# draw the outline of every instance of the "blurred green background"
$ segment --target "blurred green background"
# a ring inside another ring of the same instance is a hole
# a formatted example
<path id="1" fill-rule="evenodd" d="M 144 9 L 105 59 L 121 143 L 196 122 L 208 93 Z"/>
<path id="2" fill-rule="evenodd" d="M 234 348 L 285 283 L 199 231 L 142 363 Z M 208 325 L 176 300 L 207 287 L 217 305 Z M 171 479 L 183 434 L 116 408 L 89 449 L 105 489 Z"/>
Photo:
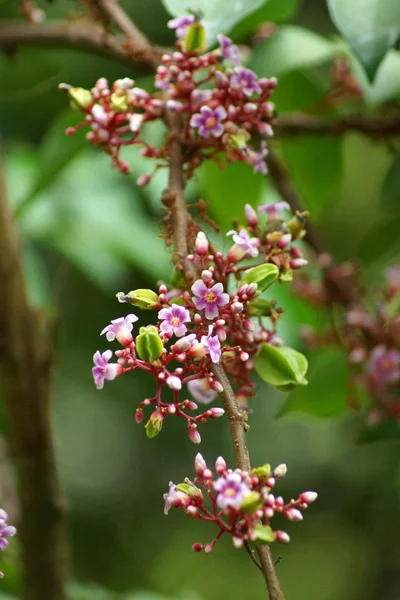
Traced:
<path id="1" fill-rule="evenodd" d="M 134 420 L 135 406 L 152 391 L 152 381 L 138 374 L 121 378 L 97 392 L 91 378 L 92 353 L 108 346 L 99 334 L 104 325 L 126 312 L 115 300 L 115 292 L 150 286 L 170 274 L 170 257 L 159 237 L 162 216 L 159 199 L 167 176 L 162 172 L 146 190 L 135 187 L 135 176 L 152 170 L 143 158 L 125 153 L 135 172 L 126 178 L 110 168 L 108 157 L 90 149 L 81 134 L 69 139 L 63 133 L 66 126 L 77 122 L 78 116 L 66 107 L 66 98 L 55 89 L 61 81 L 88 88 L 102 75 L 112 80 L 126 75 L 137 77 L 138 86 L 150 86 L 150 79 L 103 58 L 74 50 L 22 48 L 0 56 L 0 123 L 10 197 L 16 209 L 25 252 L 27 280 L 33 305 L 59 314 L 58 351 L 54 387 L 54 433 L 63 488 L 67 499 L 71 565 L 76 600 L 128 597 L 134 600 L 153 600 L 166 597 L 188 600 L 265 597 L 263 581 L 244 552 L 236 551 L 223 538 L 211 555 L 192 553 L 192 542 L 209 542 L 214 532 L 174 510 L 165 518 L 162 497 L 170 480 L 179 481 L 191 473 L 196 447 L 188 441 L 182 423 L 169 419 L 161 435 L 150 441 Z M 295 391 L 290 398 L 260 383 L 248 438 L 253 463 L 288 463 L 288 476 L 278 486 L 285 498 L 310 488 L 319 492 L 319 499 L 307 512 L 304 523 L 288 525 L 291 544 L 272 548 L 274 557 L 283 556 L 277 571 L 289 600 L 397 600 L 400 596 L 400 470 L 400 448 L 395 440 L 359 446 L 356 442 L 365 415 L 349 412 L 346 403 L 346 366 L 339 352 L 310 355 L 310 384 L 299 401 Z M 397 145 L 352 134 L 339 138 L 305 136 L 276 142 L 302 199 L 336 260 L 359 259 L 364 267 L 367 285 L 380 285 L 384 267 L 400 259 L 400 158 Z M 393 50 L 381 66 L 375 87 L 359 76 L 364 96 L 327 109 L 323 101 L 331 87 L 332 60 L 344 51 L 323 1 L 270 0 L 257 14 L 235 28 L 236 41 L 248 42 L 257 22 L 273 21 L 278 29 L 276 35 L 254 47 L 247 64 L 261 74 L 280 78 L 275 100 L 280 114 L 301 110 L 323 115 L 352 112 L 391 114 L 400 107 L 400 53 Z M 222 172 L 209 165 L 190 183 L 189 198 L 200 195 L 210 204 L 210 212 L 227 229 L 233 217 L 241 217 L 244 203 L 266 203 L 277 198 L 269 182 L 253 174 L 247 166 L 239 163 Z M 300 324 L 323 324 L 325 316 L 290 294 L 290 289 L 272 290 L 285 309 L 280 331 L 285 340 L 301 349 L 298 332 Z M 154 43 L 172 44 L 172 35 L 165 27 L 168 16 L 159 0 L 137 0 L 123 3 Z M 211 464 L 219 454 L 234 462 L 227 424 L 222 418 L 203 427 L 201 451 Z M 6 576 L 0 589 L 13 594 L 18 588 L 17 541 L 1 563 Z M 42 2 L 50 18 L 80 11 L 75 1 Z M 0 3 L 1 18 L 18 18 L 17 2 Z M 11 516 L 17 513 L 12 498 L 3 499 Z M 150 133 L 156 140 L 163 132 L 154 127 Z M 3 475 L 11 472 L 10 465 L 2 464 Z"/>

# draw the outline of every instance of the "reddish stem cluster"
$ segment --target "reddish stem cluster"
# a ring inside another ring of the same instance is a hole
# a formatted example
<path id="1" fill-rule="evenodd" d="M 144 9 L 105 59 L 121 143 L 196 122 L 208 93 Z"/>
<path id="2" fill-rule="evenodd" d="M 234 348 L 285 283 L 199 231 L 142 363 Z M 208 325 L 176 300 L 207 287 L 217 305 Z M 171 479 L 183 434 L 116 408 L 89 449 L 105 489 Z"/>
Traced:
<path id="1" fill-rule="evenodd" d="M 271 529 L 271 519 L 279 512 L 288 520 L 297 522 L 303 520 L 302 510 L 307 509 L 308 505 L 316 500 L 317 494 L 311 491 L 304 492 L 296 499 L 291 499 L 287 504 L 282 497 L 274 495 L 273 490 L 277 479 L 284 477 L 287 470 L 283 463 L 271 471 L 269 463 L 254 469 L 249 473 L 240 469 L 228 469 L 224 459 L 220 457 L 216 460 L 215 467 L 217 478 L 210 469 L 201 454 L 197 454 L 195 461 L 196 476 L 193 483 L 187 479 L 181 484 L 176 485 L 170 482 L 169 491 L 164 495 L 165 505 L 164 511 L 167 515 L 171 507 L 184 509 L 185 515 L 215 524 L 219 531 L 212 541 L 206 545 L 195 543 L 191 548 L 197 552 L 211 552 L 218 539 L 225 533 L 231 535 L 234 548 L 240 548 L 249 542 L 264 543 L 278 542 L 287 543 L 291 540 L 286 531 Z M 211 506 L 207 509 L 206 498 Z"/>

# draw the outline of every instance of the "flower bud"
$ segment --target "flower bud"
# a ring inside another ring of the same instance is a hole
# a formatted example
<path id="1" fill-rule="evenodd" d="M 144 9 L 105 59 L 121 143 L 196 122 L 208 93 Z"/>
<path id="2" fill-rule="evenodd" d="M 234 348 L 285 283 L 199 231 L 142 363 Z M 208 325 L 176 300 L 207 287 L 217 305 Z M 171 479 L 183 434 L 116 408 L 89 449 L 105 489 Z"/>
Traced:
<path id="1" fill-rule="evenodd" d="M 186 409 L 189 410 L 196 410 L 198 409 L 198 405 L 195 402 L 191 401 L 187 401 L 186 404 Z"/>
<path id="2" fill-rule="evenodd" d="M 318 495 L 316 492 L 312 491 L 308 491 L 303 493 L 299 495 L 299 497 L 301 501 L 307 504 L 311 504 L 312 503 L 317 499 Z"/>
<path id="3" fill-rule="evenodd" d="M 249 226 L 252 227 L 256 227 L 258 223 L 258 216 L 256 212 L 250 204 L 246 204 L 245 207 L 245 214 L 246 220 Z"/>
<path id="4" fill-rule="evenodd" d="M 157 410 L 152 413 L 148 422 L 146 423 L 145 428 L 146 434 L 149 439 L 151 439 L 155 437 L 159 434 L 161 430 L 163 425 L 163 421 L 164 417 L 160 411 Z"/>
<path id="5" fill-rule="evenodd" d="M 273 474 L 274 478 L 279 479 L 283 478 L 286 475 L 287 471 L 287 467 L 284 463 L 279 465 L 274 469 Z"/>
<path id="6" fill-rule="evenodd" d="M 153 291 L 149 289 L 138 289 L 130 292 L 126 296 L 123 292 L 119 292 L 116 294 L 118 301 L 122 303 L 127 302 L 142 309 L 153 309 L 157 307 L 158 303 L 158 295 Z"/>
<path id="7" fill-rule="evenodd" d="M 287 234 L 283 234 L 281 238 L 277 243 L 278 248 L 283 249 L 291 242 L 292 237 L 290 233 L 285 233 Z"/>
<path id="8" fill-rule="evenodd" d="M 286 517 L 291 521 L 298 522 L 303 520 L 303 516 L 302 514 L 298 509 L 294 508 L 289 508 L 285 513 Z"/>
<path id="9" fill-rule="evenodd" d="M 164 349 L 162 341 L 158 334 L 157 328 L 153 326 L 139 328 L 140 334 L 136 338 L 136 350 L 139 357 L 147 363 L 152 363 L 160 357 Z"/>
<path id="10" fill-rule="evenodd" d="M 288 534 L 286 532 L 282 531 L 277 531 L 276 534 L 276 540 L 281 543 L 288 543 L 290 542 L 290 538 Z"/>
<path id="11" fill-rule="evenodd" d="M 218 418 L 224 415 L 225 413 L 224 409 L 220 407 L 213 407 L 207 411 L 207 415 L 211 418 Z"/>
<path id="12" fill-rule="evenodd" d="M 190 440 L 191 441 L 196 444 L 200 444 L 201 442 L 201 438 L 200 434 L 197 429 L 192 429 L 191 427 L 188 432 L 188 436 Z"/>
<path id="13" fill-rule="evenodd" d="M 220 394 L 221 393 L 223 392 L 223 387 L 221 383 L 215 380 L 214 380 L 210 382 L 210 388 Z"/>
<path id="14" fill-rule="evenodd" d="M 190 356 L 196 359 L 200 359 L 205 357 L 206 355 L 206 350 L 202 344 L 200 343 L 194 343 L 190 348 L 188 352 Z"/>
<path id="15" fill-rule="evenodd" d="M 192 546 L 192 550 L 195 552 L 201 552 L 204 548 L 204 546 L 202 544 L 198 543 L 194 543 Z"/>
<path id="16" fill-rule="evenodd" d="M 293 269 L 299 269 L 307 265 L 308 263 L 309 262 L 305 259 L 301 258 L 295 258 L 297 259 L 292 259 L 289 263 L 290 268 Z"/>
<path id="17" fill-rule="evenodd" d="M 206 236 L 203 232 L 199 231 L 197 235 L 195 243 L 196 254 L 199 256 L 205 256 L 208 254 L 209 244 Z"/>
<path id="18" fill-rule="evenodd" d="M 225 461 L 220 455 L 216 460 L 215 467 L 218 474 L 221 475 L 226 472 L 226 470 L 227 466 Z"/>
<path id="19" fill-rule="evenodd" d="M 232 539 L 232 543 L 234 547 L 234 548 L 239 549 L 243 547 L 244 543 L 243 539 L 238 537 L 233 536 Z"/>
<path id="20" fill-rule="evenodd" d="M 203 457 L 200 453 L 197 453 L 194 464 L 196 473 L 200 477 L 202 477 L 204 470 L 207 469 L 207 465 Z"/>
<path id="21" fill-rule="evenodd" d="M 166 382 L 170 389 L 177 391 L 181 390 L 182 387 L 182 383 L 180 378 L 176 376 L 169 376 L 166 380 Z"/>
<path id="22" fill-rule="evenodd" d="M 140 424 L 142 421 L 144 417 L 144 414 L 142 410 L 141 409 L 137 409 L 135 413 L 135 419 L 136 423 Z"/>
<path id="23" fill-rule="evenodd" d="M 234 314 L 238 314 L 243 311 L 244 307 L 242 303 L 240 302 L 233 302 L 231 306 L 231 310 Z"/>
<path id="24" fill-rule="evenodd" d="M 143 122 L 143 114 L 137 113 L 133 113 L 129 120 L 129 124 L 130 130 L 134 133 L 138 132 L 140 129 Z"/>
<path id="25" fill-rule="evenodd" d="M 148 175 L 142 175 L 137 178 L 136 183 L 138 187 L 143 187 L 149 183 L 151 179 L 152 178 Z"/>
<path id="26" fill-rule="evenodd" d="M 111 94 L 110 101 L 113 108 L 115 112 L 123 112 L 128 110 L 129 106 L 127 99 L 127 96 L 124 94 L 113 92 L 115 93 Z"/>
<path id="27" fill-rule="evenodd" d="M 94 100 L 92 93 L 90 91 L 83 88 L 75 88 L 70 86 L 69 84 L 62 83 L 57 87 L 61 90 L 67 92 L 72 102 L 73 107 L 79 109 L 87 109 L 93 104 Z"/>

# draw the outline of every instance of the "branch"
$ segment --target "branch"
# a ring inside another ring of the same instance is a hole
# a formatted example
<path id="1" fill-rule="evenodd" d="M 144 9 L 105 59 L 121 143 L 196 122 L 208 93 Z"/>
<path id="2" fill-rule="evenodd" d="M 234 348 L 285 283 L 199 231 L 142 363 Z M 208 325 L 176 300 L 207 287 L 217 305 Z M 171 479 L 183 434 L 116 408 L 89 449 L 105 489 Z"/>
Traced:
<path id="1" fill-rule="evenodd" d="M 64 46 L 76 49 L 80 48 L 98 55 L 108 56 L 124 64 L 135 64 L 140 67 L 153 70 L 155 63 L 159 63 L 161 52 L 154 48 L 149 49 L 140 44 L 136 46 L 127 42 L 123 36 L 110 34 L 99 24 L 83 18 L 75 21 L 52 21 L 36 24 L 17 21 L 11 21 L 0 23 L 0 49 L 7 52 L 14 52 L 19 45 L 52 46 Z"/>
<path id="2" fill-rule="evenodd" d="M 302 212 L 304 209 L 285 168 L 273 151 L 270 149 L 267 158 L 267 162 L 269 174 L 276 189 L 280 195 L 290 206 L 295 213 L 297 211 Z M 306 240 L 318 255 L 325 251 L 324 245 L 318 233 L 310 221 L 307 224 L 307 229 Z"/>
<path id="3" fill-rule="evenodd" d="M 22 599 L 27 600 L 65 600 L 64 591 L 66 564 L 63 511 L 51 434 L 50 399 L 51 370 L 53 359 L 52 334 L 30 309 L 25 289 L 20 247 L 11 209 L 7 201 L 4 174 L 0 165 L 0 373 L 3 392 L 6 423 L 10 446 L 17 473 L 17 482 L 21 516 L 20 533 L 23 568 L 23 584 Z"/>
<path id="4" fill-rule="evenodd" d="M 375 137 L 392 136 L 400 135 L 400 116 L 389 118 L 378 117 L 372 118 L 368 118 L 358 115 L 351 115 L 335 119 L 327 118 L 320 118 L 299 113 L 288 116 L 282 116 L 277 118 L 273 126 L 277 137 L 282 136 L 293 136 L 302 134 L 323 135 L 342 135 L 350 131 L 358 132 L 366 135 Z"/>

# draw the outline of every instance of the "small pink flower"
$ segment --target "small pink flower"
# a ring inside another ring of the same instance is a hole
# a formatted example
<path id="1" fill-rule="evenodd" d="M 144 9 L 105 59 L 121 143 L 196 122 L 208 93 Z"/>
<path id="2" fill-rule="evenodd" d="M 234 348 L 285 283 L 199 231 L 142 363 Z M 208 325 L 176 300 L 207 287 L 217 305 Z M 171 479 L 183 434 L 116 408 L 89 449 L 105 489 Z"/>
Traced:
<path id="1" fill-rule="evenodd" d="M 218 493 L 216 500 L 217 504 L 221 509 L 232 508 L 239 510 L 246 496 L 250 493 L 250 489 L 242 480 L 242 478 L 239 473 L 229 473 L 215 481 L 213 485 L 214 488 Z"/>
<path id="2" fill-rule="evenodd" d="M 369 372 L 373 379 L 379 384 L 385 384 L 395 382 L 400 379 L 400 353 L 395 349 L 388 350 L 385 346 L 379 345 L 372 349 L 369 366 Z"/>
<path id="3" fill-rule="evenodd" d="M 97 389 L 102 389 L 104 385 L 104 379 L 113 380 L 119 375 L 123 373 L 123 367 L 117 363 L 113 363 L 109 364 L 109 360 L 110 360 L 113 354 L 111 350 L 108 350 L 101 354 L 99 350 L 94 354 L 93 358 L 95 366 L 92 369 L 92 373 L 95 383 Z"/>
<path id="4" fill-rule="evenodd" d="M 176 487 L 174 483 L 170 482 L 169 484 L 169 488 L 168 492 L 163 495 L 164 503 L 164 514 L 168 514 L 169 510 L 173 507 L 178 508 L 178 507 L 187 505 L 190 501 L 190 497 L 183 492 L 176 490 Z"/>
<path id="5" fill-rule="evenodd" d="M 178 337 L 184 336 L 187 330 L 185 323 L 191 321 L 189 311 L 183 307 L 176 304 L 174 304 L 169 308 L 161 309 L 158 314 L 158 318 L 162 320 L 160 327 L 161 333 L 174 334 Z"/>
<path id="6" fill-rule="evenodd" d="M 198 402 L 202 404 L 208 404 L 212 402 L 215 398 L 217 396 L 217 392 L 211 389 L 208 379 L 204 378 L 200 378 L 195 380 L 189 381 L 187 385 L 189 390 L 190 395 Z"/>
<path id="7" fill-rule="evenodd" d="M 116 339 L 118 340 L 120 344 L 126 347 L 130 346 L 133 342 L 133 338 L 131 334 L 133 327 L 133 323 L 137 321 L 138 317 L 134 314 L 130 314 L 125 317 L 122 317 L 111 321 L 111 324 L 106 327 L 102 330 L 100 335 L 106 334 L 106 339 L 110 342 Z"/>
<path id="8" fill-rule="evenodd" d="M 233 240 L 238 247 L 242 252 L 242 256 L 249 256 L 254 257 L 258 255 L 258 249 L 260 242 L 258 238 L 251 238 L 246 230 L 243 229 L 238 233 L 234 230 L 229 231 L 226 235 L 232 235 Z"/>
<path id="9" fill-rule="evenodd" d="M 208 335 L 201 337 L 201 343 L 206 350 L 210 356 L 212 363 L 218 363 L 221 357 L 221 350 L 220 343 L 219 339 L 217 335 L 212 337 L 211 338 L 211 334 L 214 326 L 210 325 Z"/>
<path id="10" fill-rule="evenodd" d="M 259 172 L 263 174 L 267 174 L 268 170 L 267 166 L 264 159 L 268 154 L 266 143 L 262 141 L 260 146 L 260 150 L 258 152 L 250 151 L 249 155 L 248 162 L 253 166 L 254 172 Z"/>
<path id="11" fill-rule="evenodd" d="M 200 112 L 193 115 L 190 121 L 190 126 L 198 129 L 200 136 L 207 138 L 211 135 L 215 137 L 221 137 L 224 132 L 224 128 L 221 122 L 226 119 L 227 115 L 226 110 L 221 106 L 219 106 L 214 110 L 205 105 L 200 108 Z"/>
<path id="12" fill-rule="evenodd" d="M 284 210 L 290 210 L 290 207 L 288 203 L 284 201 L 274 203 L 261 205 L 257 208 L 259 213 L 266 212 L 270 220 L 282 219 L 280 213 Z"/>
<path id="13" fill-rule="evenodd" d="M 230 60 L 234 65 L 239 66 L 240 64 L 240 59 L 239 50 L 237 46 L 233 44 L 231 39 L 221 34 L 220 33 L 217 37 L 220 46 L 220 50 L 222 55 L 225 60 Z"/>
<path id="14" fill-rule="evenodd" d="M 241 66 L 234 67 L 234 74 L 231 78 L 230 83 L 232 88 L 237 89 L 241 89 L 246 96 L 250 97 L 254 93 L 261 94 L 261 89 L 257 81 L 257 75 L 251 70 Z"/>
<path id="15" fill-rule="evenodd" d="M 229 301 L 229 294 L 224 292 L 222 283 L 217 283 L 210 288 L 207 287 L 204 282 L 200 279 L 193 284 L 191 289 L 195 297 L 192 298 L 197 310 L 205 310 L 205 315 L 207 319 L 212 320 L 217 317 L 219 313 L 218 308 L 226 305 Z"/>
<path id="16" fill-rule="evenodd" d="M 185 15 L 168 21 L 167 26 L 168 28 L 176 30 L 176 35 L 178 39 L 183 39 L 185 36 L 188 28 L 195 20 L 195 15 Z"/>

